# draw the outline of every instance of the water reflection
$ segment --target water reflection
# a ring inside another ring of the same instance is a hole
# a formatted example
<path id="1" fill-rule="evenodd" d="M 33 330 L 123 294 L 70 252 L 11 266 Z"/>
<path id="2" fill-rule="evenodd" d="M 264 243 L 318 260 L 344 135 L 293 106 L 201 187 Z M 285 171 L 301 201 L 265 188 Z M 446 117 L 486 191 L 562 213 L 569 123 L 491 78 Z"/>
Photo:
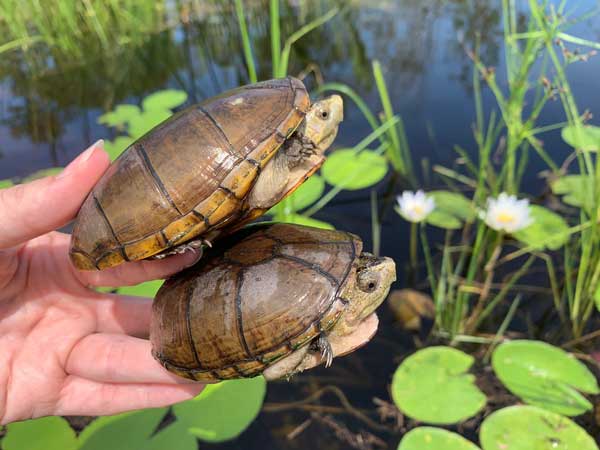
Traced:
<path id="1" fill-rule="evenodd" d="M 1 141 L 8 136 L 19 141 L 19 152 L 38 152 L 38 162 L 43 165 L 63 164 L 72 157 L 71 151 L 63 147 L 67 141 L 77 149 L 108 131 L 96 127 L 95 120 L 98 114 L 121 102 L 139 102 L 144 95 L 167 86 L 183 88 L 194 102 L 248 81 L 236 16 L 232 3 L 213 0 L 209 2 L 167 2 L 173 9 L 168 16 L 178 19 L 176 26 L 162 32 L 133 40 L 140 45 L 126 45 L 109 52 L 96 45 L 81 44 L 85 57 L 69 59 L 54 57 L 51 51 L 13 52 L 0 59 L 0 76 L 9 90 L 2 118 Z M 501 36 L 499 2 L 491 0 L 470 1 L 414 0 L 386 1 L 299 0 L 281 2 L 282 40 L 304 24 L 336 6 L 342 10 L 332 21 L 310 33 L 294 45 L 290 61 L 290 73 L 298 73 L 311 66 L 325 79 L 346 82 L 365 95 L 375 110 L 379 109 L 373 87 L 370 60 L 380 59 L 390 83 L 391 99 L 399 106 L 417 102 L 424 108 L 432 92 L 445 87 L 427 83 L 427 73 L 444 82 L 449 78 L 458 77 L 468 89 L 470 64 L 456 38 L 458 32 L 472 45 L 481 29 L 487 31 L 479 36 L 484 61 L 493 65 L 497 62 Z M 244 2 L 259 78 L 271 77 L 271 49 L 267 0 Z M 0 178 L 28 171 L 27 158 L 20 159 L 11 151 L 0 170 Z M 39 152 L 46 152 L 50 148 L 44 163 Z M 57 156 L 56 147 L 64 148 Z M 356 132 L 363 132 L 360 124 Z"/>

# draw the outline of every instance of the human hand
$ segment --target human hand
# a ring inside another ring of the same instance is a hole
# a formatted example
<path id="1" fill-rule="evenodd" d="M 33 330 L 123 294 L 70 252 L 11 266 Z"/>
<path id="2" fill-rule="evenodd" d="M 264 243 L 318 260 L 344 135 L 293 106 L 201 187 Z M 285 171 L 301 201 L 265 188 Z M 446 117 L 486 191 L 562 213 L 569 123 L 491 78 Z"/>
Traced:
<path id="1" fill-rule="evenodd" d="M 152 301 L 143 298 L 99 293 L 93 290 L 93 286 L 119 286 L 136 284 L 146 280 L 163 278 L 194 263 L 200 255 L 192 251 L 161 260 L 126 263 L 114 268 L 99 272 L 80 272 L 71 265 L 68 255 L 70 236 L 54 231 L 73 219 L 88 193 L 109 165 L 109 159 L 100 142 L 78 156 L 61 174 L 0 191 L 0 424 L 48 415 L 106 415 L 134 409 L 163 406 L 191 398 L 201 392 L 202 386 L 169 374 L 151 355 L 151 345 L 148 339 Z"/>

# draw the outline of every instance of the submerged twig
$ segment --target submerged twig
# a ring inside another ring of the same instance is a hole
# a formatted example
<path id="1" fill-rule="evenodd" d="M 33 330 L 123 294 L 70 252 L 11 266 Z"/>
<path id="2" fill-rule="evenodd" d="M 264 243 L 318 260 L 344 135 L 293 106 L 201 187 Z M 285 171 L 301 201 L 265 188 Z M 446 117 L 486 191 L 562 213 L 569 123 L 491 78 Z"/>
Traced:
<path id="1" fill-rule="evenodd" d="M 263 406 L 263 410 L 267 412 L 277 412 L 290 409 L 317 410 L 320 412 L 347 412 L 359 420 L 376 430 L 390 432 L 390 428 L 376 422 L 354 407 L 348 400 L 342 390 L 335 386 L 329 385 L 322 388 L 312 394 L 305 399 L 293 402 L 277 403 L 267 403 Z M 331 393 L 335 395 L 341 403 L 343 408 L 338 408 L 330 406 L 320 405 L 310 405 L 310 403 L 321 398 L 325 393 Z"/>

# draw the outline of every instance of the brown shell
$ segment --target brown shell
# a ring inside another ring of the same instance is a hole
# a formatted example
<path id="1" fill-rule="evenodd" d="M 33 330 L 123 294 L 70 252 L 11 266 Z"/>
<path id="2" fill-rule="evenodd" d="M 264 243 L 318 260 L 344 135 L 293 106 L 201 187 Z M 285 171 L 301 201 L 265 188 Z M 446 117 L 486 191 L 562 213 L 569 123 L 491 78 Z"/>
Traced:
<path id="1" fill-rule="evenodd" d="M 70 256 L 76 267 L 87 270 L 108 268 L 126 261 L 143 259 L 225 225 L 242 212 L 244 199 L 251 189 L 260 171 L 301 122 L 310 105 L 310 100 L 302 81 L 289 77 L 262 82 L 232 90 L 176 114 L 133 143 L 111 166 L 97 184 L 82 206 L 74 226 Z"/>
<path id="2" fill-rule="evenodd" d="M 358 237 L 346 232 L 326 230 L 290 224 L 268 224 L 248 227 L 222 242 L 221 250 L 204 258 L 199 264 L 166 281 L 159 291 L 154 301 L 150 336 L 154 355 L 167 369 L 181 376 L 196 380 L 206 381 L 256 376 L 276 361 L 308 343 L 320 334 L 333 326 L 344 310 L 347 303 L 341 296 L 347 280 L 351 278 L 354 265 L 362 248 L 362 243 Z"/>

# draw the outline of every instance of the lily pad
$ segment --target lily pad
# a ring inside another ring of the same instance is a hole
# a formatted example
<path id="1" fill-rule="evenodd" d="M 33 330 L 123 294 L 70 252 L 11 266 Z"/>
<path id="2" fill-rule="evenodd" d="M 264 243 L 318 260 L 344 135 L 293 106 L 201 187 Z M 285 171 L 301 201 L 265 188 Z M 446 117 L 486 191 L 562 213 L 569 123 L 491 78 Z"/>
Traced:
<path id="1" fill-rule="evenodd" d="M 270 215 L 276 215 L 285 213 L 287 208 L 288 213 L 299 211 L 309 206 L 321 198 L 325 189 L 325 182 L 322 177 L 317 174 L 315 174 L 310 177 L 284 201 L 279 203 L 268 211 Z"/>
<path id="2" fill-rule="evenodd" d="M 508 389 L 527 403 L 561 414 L 572 416 L 581 414 L 593 408 L 592 404 L 580 393 L 596 394 L 600 392 L 596 378 L 585 365 L 563 350 L 541 341 L 517 340 L 501 344 L 494 352 L 492 358 L 492 366 L 497 376 Z"/>
<path id="3" fill-rule="evenodd" d="M 3 189 L 11 187 L 15 184 L 14 183 L 11 179 L 3 179 L 5 180 L 0 180 L 0 189 Z"/>
<path id="4" fill-rule="evenodd" d="M 329 223 L 310 217 L 299 214 L 292 213 L 287 215 L 275 216 L 274 219 L 279 222 L 289 223 L 309 226 L 319 228 L 332 230 L 336 228 Z"/>
<path id="5" fill-rule="evenodd" d="M 167 408 L 158 408 L 154 409 L 148 409 L 111 416 L 105 417 L 101 417 L 95 420 L 83 430 L 79 437 L 80 445 L 79 450 L 128 450 L 136 448 L 144 448 L 145 443 L 155 431 L 160 422 L 167 412 Z"/>
<path id="6" fill-rule="evenodd" d="M 256 378 L 225 381 L 220 383 L 206 386 L 202 393 L 196 398 L 173 406 L 173 410 L 178 420 L 187 427 L 188 432 L 202 440 L 210 442 L 222 442 L 236 437 L 249 426 L 258 414 L 262 406 L 266 390 L 266 383 L 264 377 L 254 377 Z"/>
<path id="7" fill-rule="evenodd" d="M 335 151 L 328 157 L 321 170 L 321 174 L 329 184 L 343 188 L 347 190 L 357 190 L 366 188 L 375 185 L 384 178 L 388 170 L 388 163 L 386 158 L 371 150 L 364 150 L 357 154 L 354 149 L 341 149 Z"/>
<path id="8" fill-rule="evenodd" d="M 167 110 L 176 108 L 187 101 L 188 96 L 186 92 L 179 90 L 167 89 L 165 90 L 158 91 L 145 97 L 142 103 L 142 107 L 145 111 L 154 110 Z"/>
<path id="9" fill-rule="evenodd" d="M 512 234 L 514 237 L 525 244 L 541 250 L 547 248 L 554 250 L 558 249 L 564 245 L 568 240 L 570 236 L 568 232 L 569 227 L 566 221 L 558 214 L 548 209 L 538 205 L 532 205 L 530 208 L 530 214 L 533 221 L 530 225 L 523 229 Z"/>
<path id="10" fill-rule="evenodd" d="M 568 144 L 578 150 L 589 151 L 598 151 L 600 148 L 600 127 L 589 125 L 580 127 L 579 133 L 578 134 L 575 126 L 567 126 L 562 129 L 561 135 L 563 140 Z"/>
<path id="11" fill-rule="evenodd" d="M 537 407 L 520 405 L 508 407 L 495 412 L 484 421 L 481 427 L 479 437 L 483 450 L 566 450 L 599 450 L 593 438 L 581 427 L 566 417 Z"/>
<path id="12" fill-rule="evenodd" d="M 140 448 L 144 450 L 165 450 L 169 449 L 178 450 L 198 450 L 198 443 L 196 437 L 195 437 L 189 433 L 185 424 L 179 421 L 176 421 L 159 431 L 146 441 Z"/>
<path id="13" fill-rule="evenodd" d="M 151 110 L 145 111 L 131 119 L 128 128 L 129 135 L 135 139 L 141 137 L 157 125 L 169 118 L 172 114 L 171 110 L 153 109 Z"/>
<path id="14" fill-rule="evenodd" d="M 121 153 L 134 142 L 133 138 L 129 136 L 117 136 L 114 141 L 106 140 L 104 142 L 104 148 L 113 162 Z"/>
<path id="15" fill-rule="evenodd" d="M 475 377 L 467 372 L 474 362 L 474 358 L 459 350 L 448 347 L 439 346 L 423 349 L 405 359 L 394 374 L 391 389 L 393 399 L 401 411 L 411 418 L 425 422 L 437 424 L 450 424 L 457 423 L 474 415 L 483 408 L 486 402 L 486 397 L 474 384 Z"/>
<path id="16" fill-rule="evenodd" d="M 127 104 L 121 104 L 116 106 L 114 110 L 106 113 L 97 118 L 98 123 L 114 127 L 123 127 L 134 118 L 140 115 L 141 111 L 139 107 L 135 105 Z"/>
<path id="17" fill-rule="evenodd" d="M 137 285 L 131 286 L 126 286 L 118 288 L 117 293 L 124 295 L 140 296 L 145 297 L 153 298 L 163 283 L 163 280 L 151 280 L 153 281 L 144 282 Z"/>
<path id="18" fill-rule="evenodd" d="M 475 444 L 456 433 L 439 428 L 431 427 L 418 427 L 413 429 L 404 435 L 398 447 L 398 450 L 481 450 Z"/>
<path id="19" fill-rule="evenodd" d="M 592 208 L 593 199 L 591 195 L 587 195 L 590 191 L 591 179 L 589 176 L 581 175 L 565 175 L 555 180 L 551 185 L 552 190 L 554 194 L 563 196 L 563 202 L 570 205 L 578 207 L 584 207 L 589 212 Z"/>
<path id="20" fill-rule="evenodd" d="M 455 192 L 440 190 L 427 192 L 427 195 L 434 198 L 436 210 L 443 211 L 454 216 L 464 221 L 474 220 L 477 216 L 477 212 L 471 200 L 459 193 Z"/>
<path id="21" fill-rule="evenodd" d="M 60 417 L 46 417 L 42 418 L 9 424 L 7 427 L 7 434 L 1 442 L 3 450 L 73 450 L 77 448 L 78 444 L 75 433 L 66 420 Z"/>
<path id="22" fill-rule="evenodd" d="M 460 219 L 453 215 L 447 212 L 439 210 L 434 210 L 426 217 L 425 221 L 429 224 L 440 228 L 449 229 L 458 229 L 462 227 L 463 223 Z"/>

